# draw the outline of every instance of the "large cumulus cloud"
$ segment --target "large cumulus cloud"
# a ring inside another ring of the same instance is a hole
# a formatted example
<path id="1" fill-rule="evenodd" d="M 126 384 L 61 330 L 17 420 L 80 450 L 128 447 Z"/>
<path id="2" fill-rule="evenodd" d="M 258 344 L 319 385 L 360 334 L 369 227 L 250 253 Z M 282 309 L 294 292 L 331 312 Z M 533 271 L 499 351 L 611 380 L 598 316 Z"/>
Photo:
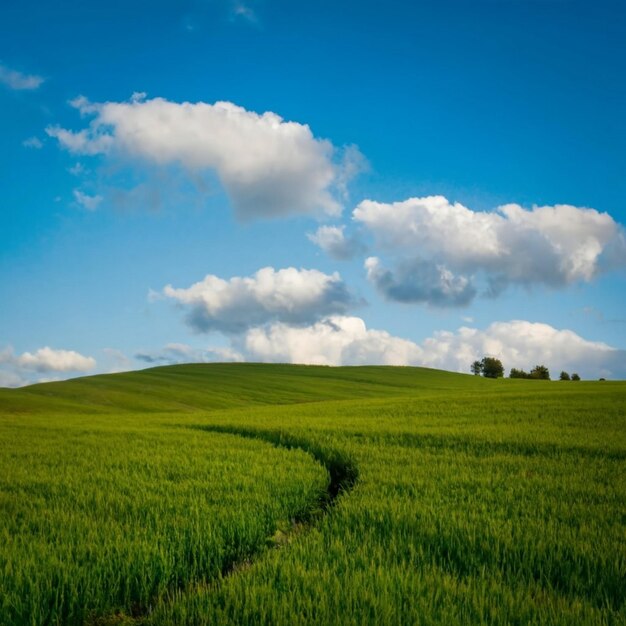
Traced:
<path id="1" fill-rule="evenodd" d="M 385 331 L 367 329 L 364 321 L 358 317 L 332 316 L 305 327 L 297 327 L 282 323 L 275 323 L 268 326 L 249 330 L 243 339 L 243 346 L 250 359 L 262 361 L 329 365 L 354 365 L 369 364 L 402 365 L 419 362 L 421 349 L 413 342 L 393 336 Z"/>
<path id="2" fill-rule="evenodd" d="M 84 373 L 94 369 L 97 361 L 92 357 L 83 355 L 73 350 L 55 349 L 46 346 L 31 352 L 25 352 L 16 355 L 11 347 L 6 347 L 0 351 L 0 386 L 19 386 L 42 380 L 40 375 L 44 374 L 46 380 L 51 375 L 74 373 Z"/>
<path id="3" fill-rule="evenodd" d="M 105 155 L 111 159 L 120 158 L 164 166 L 176 164 L 191 173 L 214 171 L 224 187 L 238 216 L 244 218 L 323 213 L 336 216 L 342 208 L 338 198 L 344 190 L 346 181 L 355 171 L 357 149 L 352 145 L 344 151 L 338 150 L 327 140 L 316 138 L 308 125 L 284 120 L 274 112 L 257 113 L 228 102 L 205 103 L 175 102 L 161 98 L 145 99 L 145 94 L 136 94 L 130 102 L 92 103 L 81 97 L 73 101 L 73 105 L 84 115 L 92 118 L 88 126 L 76 131 L 54 126 L 49 127 L 46 132 L 72 153 L 83 155 Z"/>
<path id="4" fill-rule="evenodd" d="M 442 196 L 431 196 L 390 203 L 382 203 L 364 199 L 353 211 L 353 219 L 371 233 L 378 249 L 390 257 L 393 267 L 383 270 L 378 260 L 367 265 L 369 279 L 387 298 L 402 301 L 428 302 L 440 306 L 467 304 L 477 292 L 474 284 L 479 277 L 485 280 L 487 293 L 495 296 L 510 284 L 539 285 L 561 288 L 576 282 L 589 282 L 605 270 L 626 265 L 626 245 L 623 228 L 609 215 L 593 209 L 564 205 L 535 207 L 529 210 L 515 204 L 502 205 L 492 212 L 473 211 L 459 203 L 452 203 Z"/>
<path id="5" fill-rule="evenodd" d="M 207 275 L 203 280 L 185 288 L 178 288 L 168 285 L 162 290 L 164 295 L 175 300 L 184 308 L 188 310 L 187 321 L 194 330 L 202 333 L 214 330 L 230 333 L 235 333 L 273 321 L 279 321 L 294 324 L 305 324 L 331 314 L 344 313 L 356 302 L 338 273 L 328 274 L 312 269 L 287 268 L 276 270 L 271 267 L 265 267 L 248 277 L 233 277 L 227 280 L 214 275 Z"/>
<path id="6" fill-rule="evenodd" d="M 279 322 L 248 330 L 237 343 L 247 359 L 259 361 L 335 365 L 363 365 L 367 364 L 423 366 L 468 373 L 470 364 L 486 355 L 494 356 L 502 360 L 507 370 L 512 367 L 529 369 L 537 364 L 546 364 L 555 376 L 560 370 L 577 371 L 584 376 L 594 378 L 601 376 L 620 378 L 626 377 L 626 353 L 604 343 L 586 340 L 571 330 L 555 328 L 547 324 L 518 320 L 493 323 L 485 329 L 462 327 L 455 332 L 441 331 L 419 343 L 394 336 L 383 330 L 368 329 L 362 318 L 345 316 L 331 316 L 304 328 Z"/>
<path id="7" fill-rule="evenodd" d="M 469 363 L 486 355 L 493 356 L 501 359 L 506 368 L 528 369 L 538 364 L 546 364 L 555 375 L 562 369 L 578 371 L 589 377 L 607 376 L 626 377 L 626 353 L 602 342 L 587 340 L 571 330 L 554 328 L 549 324 L 520 320 L 494 322 L 484 330 L 462 326 L 455 332 L 441 331 L 422 342 L 425 365 L 460 371 L 468 371 Z"/>

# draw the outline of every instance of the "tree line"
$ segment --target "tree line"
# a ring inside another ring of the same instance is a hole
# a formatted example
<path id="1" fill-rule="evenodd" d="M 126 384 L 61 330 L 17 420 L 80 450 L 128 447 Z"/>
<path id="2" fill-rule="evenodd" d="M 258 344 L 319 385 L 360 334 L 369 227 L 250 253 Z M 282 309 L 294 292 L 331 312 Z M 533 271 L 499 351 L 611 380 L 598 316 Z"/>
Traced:
<path id="1" fill-rule="evenodd" d="M 500 359 L 492 357 L 483 357 L 483 359 L 474 361 L 471 365 L 471 371 L 474 375 L 492 378 L 497 378 L 504 377 L 504 367 Z M 550 380 L 549 368 L 544 365 L 537 365 L 528 372 L 522 369 L 512 368 L 509 374 L 509 378 L 533 379 L 538 380 Z M 559 376 L 559 380 L 566 381 L 577 381 L 581 380 L 580 376 L 576 373 L 570 375 L 567 371 L 562 371 Z"/>

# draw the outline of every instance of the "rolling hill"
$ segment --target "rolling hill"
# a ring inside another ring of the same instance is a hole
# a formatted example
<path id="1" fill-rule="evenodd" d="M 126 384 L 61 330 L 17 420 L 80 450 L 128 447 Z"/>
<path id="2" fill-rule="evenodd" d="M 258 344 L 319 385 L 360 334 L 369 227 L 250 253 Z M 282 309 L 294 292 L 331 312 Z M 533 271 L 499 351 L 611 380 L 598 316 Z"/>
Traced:
<path id="1" fill-rule="evenodd" d="M 493 380 L 421 368 L 210 364 L 170 366 L 0 391 L 0 624 L 434 624 L 619 624 L 626 619 L 626 383 Z"/>

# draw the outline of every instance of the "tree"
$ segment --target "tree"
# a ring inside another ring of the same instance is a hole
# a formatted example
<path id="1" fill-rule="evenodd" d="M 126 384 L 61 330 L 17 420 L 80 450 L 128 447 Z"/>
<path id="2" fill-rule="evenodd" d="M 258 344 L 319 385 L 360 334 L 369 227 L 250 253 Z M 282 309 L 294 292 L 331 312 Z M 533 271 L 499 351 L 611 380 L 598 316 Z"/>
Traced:
<path id="1" fill-rule="evenodd" d="M 562 381 L 569 381 L 571 380 L 570 376 L 566 371 L 562 371 L 559 378 Z"/>
<path id="2" fill-rule="evenodd" d="M 581 380 L 580 376 L 576 373 L 573 373 L 571 376 L 571 380 L 574 381 L 579 381 Z"/>
<path id="3" fill-rule="evenodd" d="M 512 378 L 517 378 L 526 379 L 530 377 L 528 373 L 527 373 L 522 369 L 511 368 L 509 377 Z"/>
<path id="4" fill-rule="evenodd" d="M 491 357 L 484 357 L 481 362 L 482 368 L 483 377 L 494 378 L 504 377 L 504 368 L 501 361 L 499 359 Z"/>
<path id="5" fill-rule="evenodd" d="M 474 375 L 479 376 L 482 372 L 482 362 L 477 360 L 472 363 L 471 367 L 471 371 Z"/>
<path id="6" fill-rule="evenodd" d="M 530 372 L 530 378 L 534 379 L 545 380 L 550 380 L 549 370 L 546 366 L 542 365 L 536 365 Z"/>

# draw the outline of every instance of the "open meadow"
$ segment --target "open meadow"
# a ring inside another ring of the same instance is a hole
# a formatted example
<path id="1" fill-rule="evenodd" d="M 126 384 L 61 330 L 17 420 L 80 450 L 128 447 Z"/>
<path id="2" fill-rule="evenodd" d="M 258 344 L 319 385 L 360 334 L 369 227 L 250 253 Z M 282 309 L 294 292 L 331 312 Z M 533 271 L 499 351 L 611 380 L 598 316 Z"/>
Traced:
<path id="1" fill-rule="evenodd" d="M 175 366 L 0 390 L 0 626 L 143 624 L 401 625 L 418 624 L 626 624 L 626 382 L 559 382 L 484 378 L 419 368 L 213 364 Z"/>

